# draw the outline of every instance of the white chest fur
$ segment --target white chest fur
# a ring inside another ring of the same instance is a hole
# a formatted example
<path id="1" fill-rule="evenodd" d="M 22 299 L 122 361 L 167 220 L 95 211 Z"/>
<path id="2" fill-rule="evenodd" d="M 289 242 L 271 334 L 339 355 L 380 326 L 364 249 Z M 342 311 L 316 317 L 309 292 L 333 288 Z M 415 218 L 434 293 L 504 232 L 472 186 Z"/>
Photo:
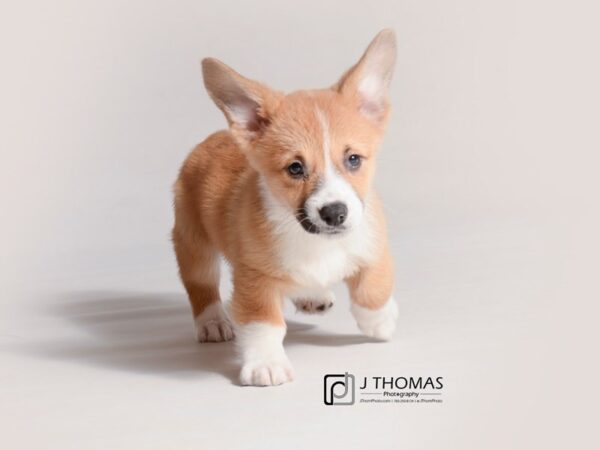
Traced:
<path id="1" fill-rule="evenodd" d="M 343 238 L 329 238 L 310 234 L 299 227 L 298 233 L 279 235 L 278 244 L 280 263 L 298 284 L 308 287 L 327 287 L 353 274 L 365 259 L 367 251 L 359 236 L 353 236 L 355 240 Z"/>

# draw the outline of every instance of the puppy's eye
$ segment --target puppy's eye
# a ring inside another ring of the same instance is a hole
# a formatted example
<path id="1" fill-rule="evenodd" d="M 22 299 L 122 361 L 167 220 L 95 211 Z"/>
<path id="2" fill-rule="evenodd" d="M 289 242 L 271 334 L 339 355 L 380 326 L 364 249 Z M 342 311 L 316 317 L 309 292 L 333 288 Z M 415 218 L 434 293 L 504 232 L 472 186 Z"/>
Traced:
<path id="1" fill-rule="evenodd" d="M 357 170 L 361 165 L 362 161 L 362 157 L 356 154 L 352 154 L 348 156 L 346 160 L 346 164 L 349 170 Z"/>
<path id="2" fill-rule="evenodd" d="M 304 168 L 302 164 L 298 161 L 295 161 L 289 165 L 287 169 L 288 173 L 294 178 L 298 178 L 304 175 Z"/>

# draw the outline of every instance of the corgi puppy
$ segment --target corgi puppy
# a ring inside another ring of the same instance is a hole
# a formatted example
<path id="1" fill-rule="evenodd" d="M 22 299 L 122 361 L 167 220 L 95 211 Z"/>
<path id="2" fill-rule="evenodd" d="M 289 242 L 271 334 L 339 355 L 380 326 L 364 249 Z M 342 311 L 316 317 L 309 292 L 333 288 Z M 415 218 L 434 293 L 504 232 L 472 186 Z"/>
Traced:
<path id="1" fill-rule="evenodd" d="M 383 30 L 374 39 L 358 62 L 331 87 L 318 90 L 305 90 L 284 94 L 242 76 L 218 60 L 209 58 L 202 61 L 204 83 L 210 96 L 226 117 L 230 129 L 214 133 L 193 150 L 184 163 L 175 186 L 175 222 L 172 237 L 182 280 L 191 304 L 199 342 L 220 342 L 236 338 L 241 358 L 240 382 L 244 385 L 270 386 L 292 381 L 295 375 L 283 347 L 286 325 L 282 311 L 282 301 L 291 299 L 300 311 L 312 313 L 328 310 L 335 300 L 330 285 L 342 281 L 348 285 L 351 301 L 351 310 L 361 332 L 378 340 L 389 340 L 395 330 L 398 312 L 393 296 L 393 268 L 382 207 L 372 185 L 378 148 L 383 136 L 390 109 L 388 93 L 396 58 L 395 34 L 390 30 Z M 230 308 L 226 313 L 219 292 L 219 269 L 220 255 L 231 265 L 234 286 Z"/>

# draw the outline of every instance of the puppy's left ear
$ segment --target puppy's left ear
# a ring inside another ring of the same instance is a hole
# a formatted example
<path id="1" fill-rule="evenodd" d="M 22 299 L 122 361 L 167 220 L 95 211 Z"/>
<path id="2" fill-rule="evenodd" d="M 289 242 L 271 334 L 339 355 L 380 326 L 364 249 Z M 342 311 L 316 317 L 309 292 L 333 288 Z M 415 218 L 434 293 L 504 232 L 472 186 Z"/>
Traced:
<path id="1" fill-rule="evenodd" d="M 396 60 L 396 42 L 394 30 L 384 28 L 372 41 L 359 61 L 347 71 L 333 88 L 343 95 L 351 97 L 362 114 L 379 125 L 385 124 L 389 111 L 389 89 Z"/>
<path id="2" fill-rule="evenodd" d="M 270 123 L 273 114 L 283 96 L 261 83 L 245 78 L 223 63 L 213 58 L 207 58 L 202 61 L 203 78 L 205 86 L 209 94 L 217 106 L 222 110 L 226 117 L 233 135 L 243 147 L 258 137 Z"/>

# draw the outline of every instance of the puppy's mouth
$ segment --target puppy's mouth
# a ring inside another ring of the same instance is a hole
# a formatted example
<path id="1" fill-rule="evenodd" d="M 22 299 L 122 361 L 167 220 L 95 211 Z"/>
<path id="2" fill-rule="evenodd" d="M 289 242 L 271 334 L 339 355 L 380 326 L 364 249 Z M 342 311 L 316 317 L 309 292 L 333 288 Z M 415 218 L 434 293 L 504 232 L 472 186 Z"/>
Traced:
<path id="1" fill-rule="evenodd" d="M 331 227 L 329 226 L 320 226 L 314 223 L 310 218 L 306 212 L 305 208 L 300 208 L 296 213 L 296 218 L 304 230 L 312 234 L 317 234 L 329 236 L 340 235 L 346 232 L 347 228 L 344 226 Z"/>

